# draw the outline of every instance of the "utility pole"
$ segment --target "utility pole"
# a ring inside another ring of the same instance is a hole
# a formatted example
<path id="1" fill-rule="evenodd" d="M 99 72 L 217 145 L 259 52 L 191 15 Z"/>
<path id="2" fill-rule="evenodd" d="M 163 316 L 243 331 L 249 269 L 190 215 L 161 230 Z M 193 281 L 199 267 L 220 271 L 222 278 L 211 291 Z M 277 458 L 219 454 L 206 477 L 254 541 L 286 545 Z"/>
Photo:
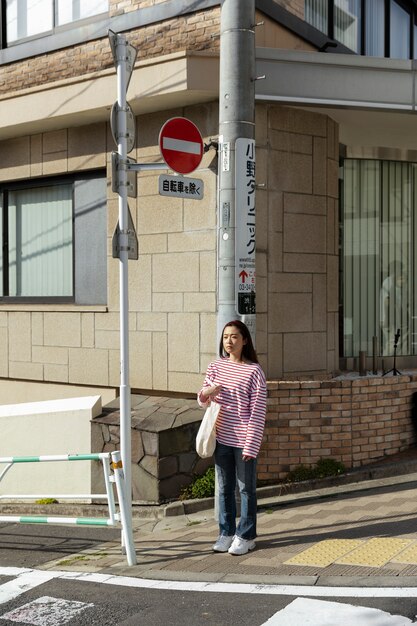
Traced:
<path id="1" fill-rule="evenodd" d="M 217 333 L 219 338 L 225 323 L 239 317 L 248 325 L 254 340 L 256 331 L 255 298 L 255 130 L 255 0 L 223 0 L 221 10 L 220 61 L 219 135 L 220 153 L 218 179 L 218 300 Z"/>
<path id="2" fill-rule="evenodd" d="M 217 270 L 218 292 L 217 337 L 219 342 L 223 328 L 227 322 L 240 317 L 247 325 L 255 342 L 256 336 L 255 281 L 255 73 L 255 0 L 223 0 L 221 7 L 220 46 L 219 127 L 219 141 L 220 155 L 218 169 L 218 247 Z M 219 503 L 218 492 L 218 479 L 216 471 L 215 484 L 215 505 L 214 518 L 218 520 Z M 238 507 L 240 498 L 237 492 L 236 496 Z"/>

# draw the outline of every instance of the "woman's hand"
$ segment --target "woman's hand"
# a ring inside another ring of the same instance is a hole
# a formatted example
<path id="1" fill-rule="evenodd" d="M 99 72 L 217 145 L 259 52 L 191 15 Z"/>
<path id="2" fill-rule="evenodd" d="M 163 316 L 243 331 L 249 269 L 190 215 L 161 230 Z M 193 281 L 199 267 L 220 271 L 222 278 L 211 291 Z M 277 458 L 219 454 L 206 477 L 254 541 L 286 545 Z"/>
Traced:
<path id="1" fill-rule="evenodd" d="M 242 455 L 242 460 L 246 462 L 251 460 L 253 458 L 251 457 L 246 455 Z"/>
<path id="2" fill-rule="evenodd" d="M 220 392 L 222 388 L 221 385 L 214 385 L 212 386 L 207 388 L 203 390 L 202 395 L 206 398 L 211 400 L 215 398 Z"/>

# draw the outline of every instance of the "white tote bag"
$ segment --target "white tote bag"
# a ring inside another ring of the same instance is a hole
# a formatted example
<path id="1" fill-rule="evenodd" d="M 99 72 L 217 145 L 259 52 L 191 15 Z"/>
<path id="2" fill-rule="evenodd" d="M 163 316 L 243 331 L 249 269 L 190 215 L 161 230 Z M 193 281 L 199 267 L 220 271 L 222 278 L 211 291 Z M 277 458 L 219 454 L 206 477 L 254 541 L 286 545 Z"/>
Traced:
<path id="1" fill-rule="evenodd" d="M 202 458 L 206 458 L 213 455 L 216 445 L 216 432 L 215 425 L 221 406 L 221 405 L 213 401 L 212 401 L 206 410 L 196 437 L 196 450 L 198 455 Z"/>

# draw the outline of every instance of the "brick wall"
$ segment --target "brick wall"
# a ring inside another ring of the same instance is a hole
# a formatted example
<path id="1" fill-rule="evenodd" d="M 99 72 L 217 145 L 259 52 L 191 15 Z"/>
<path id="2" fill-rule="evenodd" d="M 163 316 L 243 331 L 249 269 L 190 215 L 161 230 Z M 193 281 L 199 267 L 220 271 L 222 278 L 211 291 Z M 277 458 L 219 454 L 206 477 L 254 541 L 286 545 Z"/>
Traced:
<path id="1" fill-rule="evenodd" d="M 305 0 L 275 0 L 276 3 L 295 15 L 301 19 L 304 19 L 304 8 Z"/>
<path id="2" fill-rule="evenodd" d="M 110 16 L 113 16 L 128 13 L 132 11 L 149 7 L 156 5 L 162 4 L 168 0 L 110 0 L 109 4 L 109 8 Z"/>
<path id="3" fill-rule="evenodd" d="M 409 376 L 364 378 L 344 380 L 286 382 L 268 382 L 268 400 L 267 419 L 264 440 L 259 459 L 258 470 L 259 479 L 272 482 L 285 478 L 286 474 L 300 464 L 313 465 L 321 458 L 332 458 L 343 462 L 347 468 L 361 466 L 406 449 L 415 442 L 415 433 L 411 418 L 411 396 L 417 389 L 417 375 Z"/>
<path id="4" fill-rule="evenodd" d="M 76 46 L 67 48 L 0 67 L 0 96 L 36 86 L 87 74 L 114 67 L 108 37 Z M 168 20 L 130 31 L 128 35 L 128 42 L 138 49 L 138 61 L 183 50 L 195 51 L 208 50 L 219 50 L 219 38 L 211 35 L 220 33 L 220 7 L 211 10 L 202 11 Z"/>

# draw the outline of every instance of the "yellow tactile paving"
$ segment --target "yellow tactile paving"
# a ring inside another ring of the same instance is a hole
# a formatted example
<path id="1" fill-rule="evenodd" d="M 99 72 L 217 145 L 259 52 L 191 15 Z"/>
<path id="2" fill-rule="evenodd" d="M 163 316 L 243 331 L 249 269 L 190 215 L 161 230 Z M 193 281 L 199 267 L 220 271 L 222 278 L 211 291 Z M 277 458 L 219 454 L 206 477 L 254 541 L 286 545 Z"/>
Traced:
<path id="1" fill-rule="evenodd" d="M 341 558 L 337 558 L 336 562 L 340 564 L 353 565 L 358 565 L 372 567 L 379 567 L 384 565 L 390 561 L 413 542 L 409 540 L 390 538 L 372 538 L 359 547 L 355 549 Z"/>
<path id="2" fill-rule="evenodd" d="M 333 563 L 337 559 L 347 554 L 362 544 L 363 542 L 359 540 L 347 540 L 325 540 L 318 543 L 288 560 L 284 562 L 285 564 L 311 566 L 325 567 Z"/>
<path id="3" fill-rule="evenodd" d="M 417 543 L 415 543 L 408 547 L 402 552 L 395 557 L 392 561 L 398 563 L 403 563 L 408 564 L 417 565 Z"/>

